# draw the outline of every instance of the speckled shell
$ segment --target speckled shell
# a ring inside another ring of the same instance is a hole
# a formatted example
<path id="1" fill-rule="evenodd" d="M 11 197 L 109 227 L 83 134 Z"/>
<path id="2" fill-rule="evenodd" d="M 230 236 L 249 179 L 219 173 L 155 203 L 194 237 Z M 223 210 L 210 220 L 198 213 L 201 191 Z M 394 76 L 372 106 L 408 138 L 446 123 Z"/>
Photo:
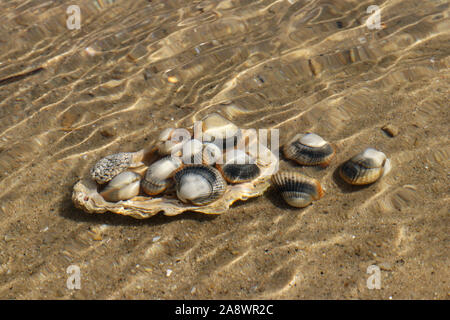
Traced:
<path id="1" fill-rule="evenodd" d="M 390 171 L 390 161 L 383 152 L 378 151 L 372 148 L 367 148 L 367 149 L 353 157 L 342 165 L 339 172 L 343 180 L 352 185 L 364 185 L 373 183 Z"/>
<path id="2" fill-rule="evenodd" d="M 333 147 L 321 137 L 313 133 L 308 133 L 306 134 L 298 134 L 288 143 L 283 148 L 284 155 L 288 158 L 293 160 L 302 165 L 314 165 L 327 166 L 332 159 L 335 153 Z"/>
<path id="3" fill-rule="evenodd" d="M 128 171 L 124 171 L 119 174 L 112 179 L 108 183 L 100 194 L 105 200 L 114 202 L 122 200 L 127 200 L 132 198 L 138 195 L 140 190 L 140 184 L 141 176 L 134 172 Z"/>
<path id="4" fill-rule="evenodd" d="M 125 170 L 143 165 L 142 160 L 144 156 L 144 150 L 139 152 L 126 152 L 114 154 L 105 157 L 98 161 L 93 167 L 90 172 L 92 178 L 99 184 L 103 184 L 113 179 L 117 175 Z"/>
<path id="5" fill-rule="evenodd" d="M 182 161 L 178 158 L 174 158 L 170 156 L 166 156 L 150 165 L 147 170 L 144 178 L 141 183 L 143 189 L 146 194 L 151 195 L 156 195 L 161 193 L 166 190 L 169 185 L 173 182 L 171 178 L 177 169 L 179 169 L 182 165 Z"/>
<path id="6" fill-rule="evenodd" d="M 300 208 L 308 206 L 315 200 L 319 199 L 323 196 L 324 192 L 319 181 L 296 172 L 279 172 L 272 176 L 272 181 L 275 186 L 285 201 L 291 206 Z"/>
<path id="7" fill-rule="evenodd" d="M 174 178 L 176 185 L 176 190 L 178 198 L 185 203 L 189 202 L 195 205 L 202 206 L 213 202 L 220 198 L 224 194 L 227 185 L 225 181 L 218 170 L 210 166 L 204 165 L 194 165 L 196 164 L 186 166 L 176 172 Z M 206 189 L 195 184 L 196 181 L 201 181 L 203 185 L 206 185 Z M 186 195 L 192 192 L 195 196 Z"/>

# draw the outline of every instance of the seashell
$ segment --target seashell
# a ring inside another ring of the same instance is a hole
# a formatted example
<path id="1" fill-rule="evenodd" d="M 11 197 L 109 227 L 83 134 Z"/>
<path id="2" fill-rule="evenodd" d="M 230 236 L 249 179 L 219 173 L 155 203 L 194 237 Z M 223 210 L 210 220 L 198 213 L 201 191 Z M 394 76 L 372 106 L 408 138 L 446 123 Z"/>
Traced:
<path id="1" fill-rule="evenodd" d="M 390 161 L 383 152 L 377 150 L 372 148 L 367 148 L 367 149 L 353 157 L 342 165 L 339 172 L 343 180 L 352 185 L 364 185 L 372 183 L 376 181 L 390 171 L 391 167 Z"/>
<path id="2" fill-rule="evenodd" d="M 319 135 L 312 133 L 307 133 L 305 134 L 297 134 L 289 143 L 284 146 L 283 150 L 286 157 L 293 160 L 302 165 L 315 165 L 326 166 L 329 164 L 335 153 L 333 147 Z"/>
<path id="3" fill-rule="evenodd" d="M 279 172 L 272 176 L 272 182 L 281 194 L 285 201 L 292 206 L 301 208 L 310 205 L 312 201 L 320 199 L 323 196 L 324 192 L 319 181 L 296 172 Z"/>
<path id="4" fill-rule="evenodd" d="M 102 184 L 106 183 L 112 179 L 117 175 L 122 172 L 130 168 L 138 167 L 144 165 L 143 160 L 146 153 L 145 149 L 140 151 L 132 153 L 133 152 L 128 152 L 113 154 L 105 157 L 98 161 L 93 167 L 90 172 L 91 176 L 97 183 Z"/>
<path id="5" fill-rule="evenodd" d="M 207 143 L 203 143 L 202 156 L 202 160 L 203 164 L 208 165 L 213 165 L 217 162 L 222 159 L 222 150 L 216 145 L 215 144 L 206 142 Z"/>
<path id="6" fill-rule="evenodd" d="M 181 156 L 181 150 L 183 145 L 186 141 L 190 140 L 191 136 L 190 132 L 185 129 L 165 128 L 160 134 L 158 140 L 158 153 L 163 156 L 168 155 L 177 156 Z"/>
<path id="7" fill-rule="evenodd" d="M 213 143 L 224 150 L 228 148 L 236 146 L 242 134 L 240 129 L 233 123 L 227 119 L 216 113 L 212 113 L 206 117 L 202 121 L 202 125 L 203 141 Z"/>
<path id="8" fill-rule="evenodd" d="M 167 188 L 172 182 L 171 178 L 176 170 L 181 167 L 182 164 L 181 159 L 175 157 L 167 156 L 150 165 L 147 170 L 144 178 L 141 183 L 144 192 L 150 195 L 156 195 L 161 193 L 167 189 Z"/>
<path id="9" fill-rule="evenodd" d="M 226 189 L 226 183 L 218 170 L 212 167 L 204 165 L 189 165 L 176 172 L 175 176 L 177 197 L 183 202 L 187 203 L 189 202 L 195 205 L 202 206 L 213 202 L 222 196 Z"/>
<path id="10" fill-rule="evenodd" d="M 196 139 L 191 139 L 183 144 L 182 147 L 182 153 L 181 158 L 183 163 L 186 164 L 202 164 L 203 152 L 203 143 Z"/>
<path id="11" fill-rule="evenodd" d="M 242 150 L 238 149 L 234 149 L 229 151 L 225 154 L 225 164 L 218 164 L 217 166 L 219 170 L 227 182 L 232 183 L 239 183 L 251 181 L 260 175 L 261 171 L 258 165 L 256 164 L 254 159 Z"/>
<path id="12" fill-rule="evenodd" d="M 115 202 L 122 200 L 127 200 L 133 198 L 139 194 L 141 176 L 135 172 L 129 171 L 124 171 L 116 176 L 108 183 L 100 194 L 104 199 L 108 201 Z"/>

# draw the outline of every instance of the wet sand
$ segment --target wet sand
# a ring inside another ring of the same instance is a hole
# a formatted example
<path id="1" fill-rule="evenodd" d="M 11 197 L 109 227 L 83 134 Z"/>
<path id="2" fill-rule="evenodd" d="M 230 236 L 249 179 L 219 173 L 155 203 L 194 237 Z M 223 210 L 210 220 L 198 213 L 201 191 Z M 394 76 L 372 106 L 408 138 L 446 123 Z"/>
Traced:
<path id="1" fill-rule="evenodd" d="M 196 1 L 187 5 L 185 1 L 78 1 L 81 9 L 81 30 L 66 29 L 66 9 L 72 2 L 14 1 L 0 2 L 0 211 L 0 299 L 398 299 L 449 299 L 449 107 L 450 23 L 448 2 L 436 0 L 416 1 Z M 304 168 L 282 158 L 280 167 L 306 173 L 322 182 L 326 196 L 303 210 L 288 207 L 271 188 L 261 197 L 235 204 L 223 215 L 188 213 L 173 217 L 158 215 L 144 221 L 107 213 L 92 215 L 75 208 L 71 202 L 72 187 L 100 157 L 121 151 L 135 151 L 153 144 L 159 131 L 170 126 L 187 126 L 211 112 L 218 112 L 244 128 L 278 128 L 282 145 L 296 132 L 314 131 L 335 145 L 338 154 L 327 169 Z M 376 184 L 359 188 L 349 187 L 337 177 L 336 170 L 343 161 L 370 146 L 383 151 L 392 160 L 393 170 Z M 381 30 L 368 29 L 366 8 L 374 3 L 381 7 Z M 66 285 L 68 266 L 77 264 L 81 271 L 81 290 L 69 290 Z M 368 266 L 377 265 L 381 270 L 381 289 L 367 289 Z M 395 131 L 392 137 L 381 128 L 388 125 Z"/>

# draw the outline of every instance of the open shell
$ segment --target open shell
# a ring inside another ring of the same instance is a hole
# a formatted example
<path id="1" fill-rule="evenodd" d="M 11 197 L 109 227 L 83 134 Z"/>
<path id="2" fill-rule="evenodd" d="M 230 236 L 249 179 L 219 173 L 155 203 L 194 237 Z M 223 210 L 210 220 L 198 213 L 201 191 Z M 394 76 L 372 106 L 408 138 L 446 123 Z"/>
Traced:
<path id="1" fill-rule="evenodd" d="M 109 211 L 118 214 L 129 216 L 140 219 L 148 218 L 160 212 L 170 216 L 177 215 L 187 211 L 201 212 L 207 214 L 220 214 L 224 212 L 237 200 L 244 200 L 262 195 L 266 189 L 270 186 L 270 177 L 277 171 L 279 159 L 267 148 L 263 145 L 259 144 L 260 151 L 256 160 L 261 170 L 261 174 L 252 181 L 227 186 L 223 196 L 211 203 L 203 206 L 198 206 L 184 203 L 177 198 L 175 193 L 165 193 L 159 197 L 153 197 L 142 194 L 135 197 L 129 200 L 114 202 L 108 202 L 98 192 L 99 187 L 95 181 L 90 178 L 81 180 L 74 186 L 72 197 L 75 206 L 89 213 L 103 213 Z M 244 137 L 248 131 L 241 129 L 242 134 Z M 146 152 L 144 149 L 140 152 Z"/>

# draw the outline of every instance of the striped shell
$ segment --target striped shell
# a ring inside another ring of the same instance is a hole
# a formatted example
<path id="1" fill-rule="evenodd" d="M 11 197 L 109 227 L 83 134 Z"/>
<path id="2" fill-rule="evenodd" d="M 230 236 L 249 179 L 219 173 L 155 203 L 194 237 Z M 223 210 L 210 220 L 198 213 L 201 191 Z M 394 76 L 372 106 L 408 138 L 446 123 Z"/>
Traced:
<path id="1" fill-rule="evenodd" d="M 293 160 L 302 165 L 315 165 L 326 166 L 329 164 L 335 153 L 333 147 L 319 135 L 312 133 L 308 133 L 306 134 L 297 134 L 289 143 L 284 146 L 283 150 L 286 157 Z"/>
<path id="2" fill-rule="evenodd" d="M 212 167 L 204 165 L 194 165 L 196 164 L 183 167 L 183 168 L 175 173 L 175 177 L 177 197 L 183 202 L 201 206 L 211 203 L 220 198 L 224 193 L 226 189 L 226 183 L 218 170 Z"/>
<path id="3" fill-rule="evenodd" d="M 259 166 L 255 163 L 255 159 L 254 159 L 243 151 L 238 149 L 232 149 L 225 154 L 225 163 L 217 165 L 219 170 L 227 182 L 234 184 L 239 183 L 247 182 L 252 180 L 259 176 L 261 172 Z"/>
<path id="4" fill-rule="evenodd" d="M 318 200 L 323 196 L 324 192 L 319 181 L 296 172 L 279 172 L 272 176 L 272 182 L 280 193 L 283 198 L 290 206 L 302 208 L 311 204 L 314 200 Z"/>
<path id="5" fill-rule="evenodd" d="M 343 180 L 352 185 L 364 185 L 373 183 L 390 171 L 391 166 L 390 161 L 383 152 L 377 150 L 372 148 L 367 148 L 367 149 L 353 157 L 342 165 L 339 172 Z"/>
<path id="6" fill-rule="evenodd" d="M 143 189 L 146 194 L 151 195 L 156 195 L 162 193 L 172 182 L 171 178 L 176 170 L 181 167 L 182 163 L 180 159 L 175 157 L 167 156 L 150 165 L 147 170 L 144 178 L 141 183 Z"/>

